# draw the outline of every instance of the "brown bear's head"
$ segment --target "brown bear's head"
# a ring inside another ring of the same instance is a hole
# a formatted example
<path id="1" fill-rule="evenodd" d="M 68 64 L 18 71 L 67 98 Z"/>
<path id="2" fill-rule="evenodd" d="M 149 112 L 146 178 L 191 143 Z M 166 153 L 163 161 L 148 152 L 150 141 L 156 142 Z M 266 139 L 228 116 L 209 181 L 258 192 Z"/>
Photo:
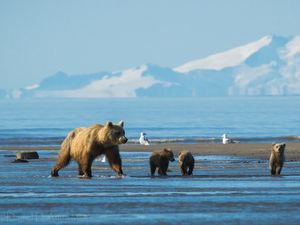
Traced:
<path id="1" fill-rule="evenodd" d="M 286 147 L 285 143 L 273 143 L 272 146 L 272 151 L 274 151 L 276 153 L 283 154 L 285 150 L 285 145 Z"/>
<path id="2" fill-rule="evenodd" d="M 166 154 L 170 162 L 171 160 L 171 162 L 175 161 L 174 156 L 174 155 L 171 149 L 165 149 L 167 148 L 163 149 L 165 156 Z"/>
<path id="3" fill-rule="evenodd" d="M 123 120 L 118 123 L 120 124 L 114 124 L 111 122 L 107 122 L 105 126 L 102 128 L 100 133 L 99 134 L 99 138 L 102 143 L 109 144 L 113 145 L 124 144 L 126 143 L 128 139 L 126 138 L 124 128 L 123 130 L 124 124 Z"/>

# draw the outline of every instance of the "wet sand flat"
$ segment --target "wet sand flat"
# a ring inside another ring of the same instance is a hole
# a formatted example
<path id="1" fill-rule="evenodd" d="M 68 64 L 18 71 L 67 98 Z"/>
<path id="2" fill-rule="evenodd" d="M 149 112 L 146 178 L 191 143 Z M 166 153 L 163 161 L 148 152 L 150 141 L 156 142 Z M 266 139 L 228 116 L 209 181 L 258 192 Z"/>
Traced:
<path id="1" fill-rule="evenodd" d="M 276 177 L 269 176 L 268 163 L 268 158 L 270 151 L 270 144 L 201 145 L 180 145 L 172 144 L 168 145 L 146 146 L 125 145 L 120 148 L 123 162 L 123 169 L 127 176 L 123 178 L 116 178 L 114 173 L 109 169 L 108 163 L 95 161 L 92 168 L 94 177 L 90 179 L 81 179 L 77 177 L 77 165 L 73 162 L 66 168 L 60 171 L 60 178 L 49 178 L 50 169 L 54 164 L 58 151 L 53 149 L 47 150 L 38 150 L 40 159 L 21 164 L 9 163 L 14 159 L 8 156 L 17 153 L 14 149 L 0 151 L 0 224 L 169 224 L 275 224 L 299 224 L 300 192 L 300 162 L 297 155 L 299 144 L 295 143 L 287 143 L 287 160 L 282 172 L 282 176 Z M 153 149 L 159 149 L 163 147 L 170 147 L 176 152 L 183 148 L 193 151 L 196 161 L 194 176 L 190 177 L 182 177 L 177 162 L 170 163 L 169 177 L 149 177 L 148 159 Z"/>
<path id="2" fill-rule="evenodd" d="M 132 145 L 126 145 L 120 146 L 120 149 L 126 151 L 150 151 L 157 150 L 165 148 L 171 148 L 176 153 L 182 150 L 188 150 L 195 154 L 208 155 L 227 155 L 246 156 L 263 159 L 269 159 L 271 151 L 272 143 L 250 143 L 224 144 L 178 144 L 169 143 L 165 144 L 160 144 L 148 146 Z M 285 156 L 287 160 L 300 160 L 300 142 L 289 142 L 286 146 Z"/>
<path id="3" fill-rule="evenodd" d="M 188 150 L 195 154 L 208 155 L 229 155 L 246 156 L 263 159 L 268 159 L 270 155 L 271 151 L 271 143 L 252 143 L 224 144 L 186 144 L 168 143 L 163 144 L 158 144 L 147 146 L 143 146 L 136 144 L 131 144 L 121 145 L 120 148 L 121 151 L 137 152 L 146 152 L 163 149 L 164 148 L 170 148 L 176 153 L 182 150 Z M 286 148 L 286 153 L 285 153 L 287 160 L 300 160 L 300 142 L 288 142 Z M 32 146 L 28 147 L 15 145 L 15 146 L 6 147 L 8 146 L 0 146 L 0 150 L 12 150 L 16 151 L 37 150 L 59 150 L 60 146 Z"/>

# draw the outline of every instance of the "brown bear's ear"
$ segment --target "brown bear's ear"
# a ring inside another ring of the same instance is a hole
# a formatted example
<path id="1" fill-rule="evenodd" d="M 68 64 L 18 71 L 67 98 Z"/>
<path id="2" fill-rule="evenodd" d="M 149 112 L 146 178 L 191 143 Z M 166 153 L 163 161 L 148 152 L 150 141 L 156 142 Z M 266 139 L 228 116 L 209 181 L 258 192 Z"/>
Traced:
<path id="1" fill-rule="evenodd" d="M 113 126 L 113 123 L 109 121 L 106 123 L 106 127 L 110 127 Z"/>
<path id="2" fill-rule="evenodd" d="M 124 126 L 124 121 L 121 120 L 119 123 L 119 126 L 123 128 Z"/>
<path id="3" fill-rule="evenodd" d="M 272 147 L 274 147 L 276 144 L 277 143 L 272 143 Z"/>
<path id="4" fill-rule="evenodd" d="M 284 143 L 282 143 L 282 146 L 285 147 L 287 145 Z"/>

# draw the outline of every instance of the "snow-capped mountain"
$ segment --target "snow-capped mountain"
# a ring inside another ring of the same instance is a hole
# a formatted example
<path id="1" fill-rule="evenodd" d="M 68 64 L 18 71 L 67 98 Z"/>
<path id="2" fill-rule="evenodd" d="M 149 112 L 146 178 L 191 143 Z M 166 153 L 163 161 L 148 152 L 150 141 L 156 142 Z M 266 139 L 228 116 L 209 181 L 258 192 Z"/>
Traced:
<path id="1" fill-rule="evenodd" d="M 203 69 L 204 70 L 221 70 L 225 68 L 237 66 L 244 62 L 247 58 L 258 51 L 262 48 L 269 45 L 272 40 L 272 36 L 266 36 L 255 42 L 242 46 L 220 53 L 215 54 L 202 59 L 195 60 L 182 65 L 174 69 L 175 71 L 185 73 L 191 72 L 191 71 Z"/>
<path id="2" fill-rule="evenodd" d="M 180 97 L 203 96 L 234 96 L 257 95 L 300 95 L 300 36 L 289 38 L 277 36 L 265 36 L 257 41 L 200 59 L 188 62 L 175 68 L 169 68 L 148 64 L 143 65 L 118 72 L 101 72 L 93 74 L 77 75 L 70 75 L 60 72 L 49 77 L 36 84 L 31 85 L 20 90 L 14 90 L 14 96 L 23 97 L 73 97 L 90 98 L 113 97 Z"/>

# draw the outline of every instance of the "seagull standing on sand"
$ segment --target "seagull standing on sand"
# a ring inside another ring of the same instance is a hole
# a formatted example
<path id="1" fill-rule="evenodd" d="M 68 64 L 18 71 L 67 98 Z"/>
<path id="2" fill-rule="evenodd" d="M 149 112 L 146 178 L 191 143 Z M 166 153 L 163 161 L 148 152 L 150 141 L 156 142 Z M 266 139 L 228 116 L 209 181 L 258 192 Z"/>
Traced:
<path id="1" fill-rule="evenodd" d="M 140 144 L 143 145 L 150 145 L 149 140 L 145 137 L 146 133 L 142 132 L 141 133 L 139 140 Z"/>
<path id="2" fill-rule="evenodd" d="M 233 140 L 228 138 L 226 134 L 224 134 L 222 135 L 223 139 L 222 137 L 222 143 L 224 144 L 235 143 Z"/>

